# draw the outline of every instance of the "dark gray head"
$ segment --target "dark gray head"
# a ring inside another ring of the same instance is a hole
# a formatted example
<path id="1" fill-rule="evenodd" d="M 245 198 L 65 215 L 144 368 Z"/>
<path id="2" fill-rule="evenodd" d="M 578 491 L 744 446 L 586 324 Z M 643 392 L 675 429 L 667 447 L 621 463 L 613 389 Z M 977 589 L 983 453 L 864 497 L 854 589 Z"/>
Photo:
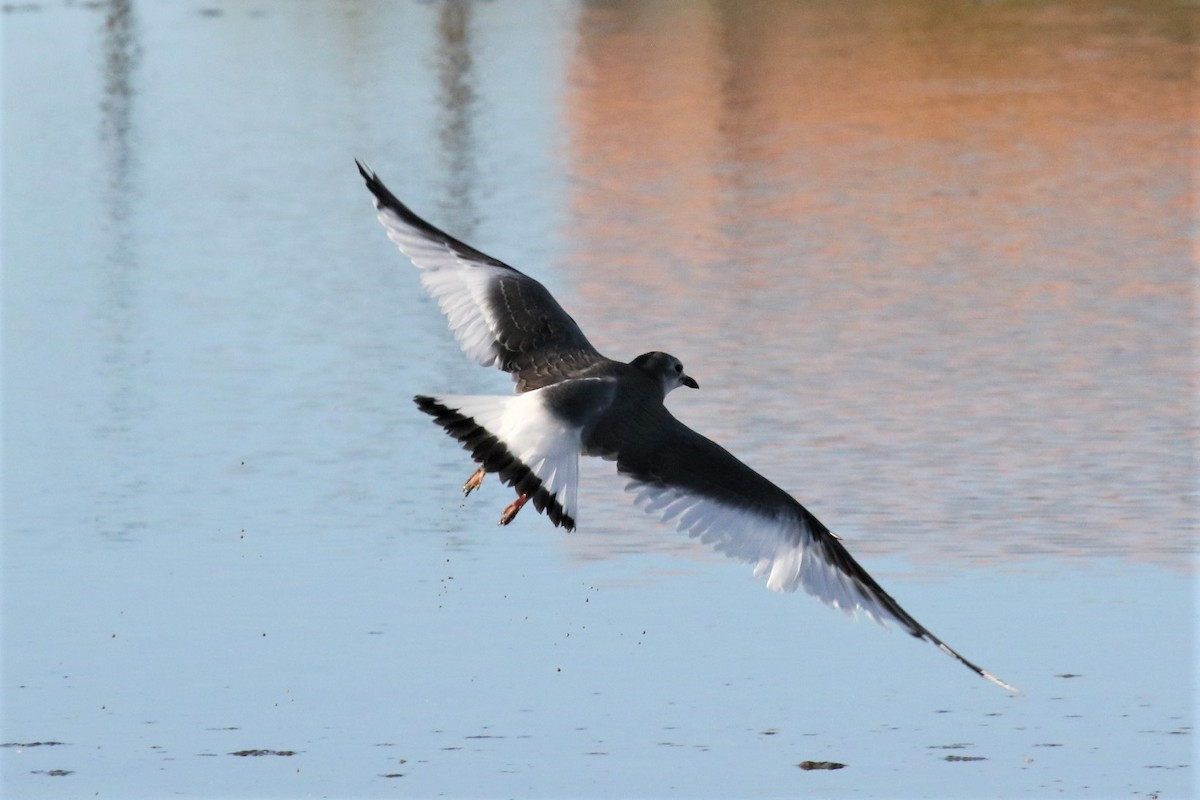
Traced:
<path id="1" fill-rule="evenodd" d="M 689 376 L 684 373 L 682 363 L 674 356 L 658 351 L 654 351 L 640 355 L 630 363 L 661 383 L 664 397 L 675 388 L 682 386 L 699 389 L 698 383 Z"/>

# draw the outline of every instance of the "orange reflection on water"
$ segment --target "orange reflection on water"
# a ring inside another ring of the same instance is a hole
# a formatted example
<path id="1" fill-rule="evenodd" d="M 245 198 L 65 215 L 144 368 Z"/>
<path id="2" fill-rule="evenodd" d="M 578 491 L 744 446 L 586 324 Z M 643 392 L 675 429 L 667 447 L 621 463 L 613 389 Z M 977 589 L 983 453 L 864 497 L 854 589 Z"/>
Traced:
<path id="1" fill-rule="evenodd" d="M 1194 245 L 1191 233 L 1193 10 L 1161 2 L 1127 7 L 942 3 L 802 4 L 784 2 L 642 4 L 590 3 L 581 18 L 565 96 L 573 185 L 569 264 L 580 299 L 570 307 L 601 348 L 623 358 L 654 347 L 676 351 L 706 388 L 701 397 L 672 398 L 677 413 L 775 478 L 866 552 L 910 548 L 916 536 L 928 557 L 959 548 L 992 560 L 1035 552 L 1115 554 L 1172 562 L 1188 550 L 1194 525 Z"/>

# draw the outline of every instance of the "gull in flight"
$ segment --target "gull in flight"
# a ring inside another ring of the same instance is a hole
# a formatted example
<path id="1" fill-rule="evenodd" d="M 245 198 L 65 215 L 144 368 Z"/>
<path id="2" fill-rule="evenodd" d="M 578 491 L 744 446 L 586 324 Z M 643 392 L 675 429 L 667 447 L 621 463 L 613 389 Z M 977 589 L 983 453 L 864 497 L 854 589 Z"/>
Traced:
<path id="1" fill-rule="evenodd" d="M 801 587 L 822 602 L 856 616 L 860 611 L 883 625 L 893 622 L 915 637 L 926 640 L 980 676 L 1016 694 L 1017 689 L 957 653 L 905 611 L 849 553 L 839 538 L 793 497 L 714 442 L 681 423 L 664 407 L 665 396 L 677 387 L 699 388 L 676 357 L 663 352 L 647 352 L 624 364 L 601 355 L 541 283 L 431 225 L 398 200 L 372 171 L 357 163 L 388 236 L 421 272 L 421 282 L 437 301 L 463 351 L 478 364 L 508 371 L 516 384 L 513 396 L 416 396 L 415 403 L 469 452 L 479 467 L 463 487 L 468 496 L 490 472 L 515 490 L 517 497 L 500 515 L 504 526 L 529 502 L 558 528 L 575 529 L 579 456 L 589 455 L 613 461 L 643 509 L 734 559 L 750 563 L 771 590 L 791 592 Z"/>

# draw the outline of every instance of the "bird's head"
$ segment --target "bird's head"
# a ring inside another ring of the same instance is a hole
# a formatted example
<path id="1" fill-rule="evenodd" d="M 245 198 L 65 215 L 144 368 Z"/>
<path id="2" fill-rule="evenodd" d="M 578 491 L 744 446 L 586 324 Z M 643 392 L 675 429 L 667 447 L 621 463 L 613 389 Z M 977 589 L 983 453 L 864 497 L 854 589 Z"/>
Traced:
<path id="1" fill-rule="evenodd" d="M 698 383 L 684 372 L 682 364 L 679 359 L 669 354 L 657 350 L 640 355 L 632 361 L 631 365 L 639 368 L 661 384 L 664 398 L 670 391 L 680 386 L 698 389 Z"/>

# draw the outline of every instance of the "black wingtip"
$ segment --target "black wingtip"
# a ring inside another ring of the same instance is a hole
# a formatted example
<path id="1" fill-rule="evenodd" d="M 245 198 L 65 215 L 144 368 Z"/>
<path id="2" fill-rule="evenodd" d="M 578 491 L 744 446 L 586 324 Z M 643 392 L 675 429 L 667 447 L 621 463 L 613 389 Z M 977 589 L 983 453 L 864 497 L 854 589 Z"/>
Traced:
<path id="1" fill-rule="evenodd" d="M 466 258 L 493 266 L 512 269 L 505 264 L 477 250 L 443 231 L 416 214 L 396 197 L 380 179 L 376 173 L 368 168 L 362 161 L 356 159 L 355 163 L 368 189 L 373 195 L 376 209 L 393 213 L 402 221 L 426 236 L 452 249 Z"/>
<path id="2" fill-rule="evenodd" d="M 375 198 L 377 207 L 389 207 L 405 216 L 414 216 L 412 212 L 397 199 L 383 183 L 375 172 L 359 159 L 355 159 L 356 166 L 368 189 Z"/>

